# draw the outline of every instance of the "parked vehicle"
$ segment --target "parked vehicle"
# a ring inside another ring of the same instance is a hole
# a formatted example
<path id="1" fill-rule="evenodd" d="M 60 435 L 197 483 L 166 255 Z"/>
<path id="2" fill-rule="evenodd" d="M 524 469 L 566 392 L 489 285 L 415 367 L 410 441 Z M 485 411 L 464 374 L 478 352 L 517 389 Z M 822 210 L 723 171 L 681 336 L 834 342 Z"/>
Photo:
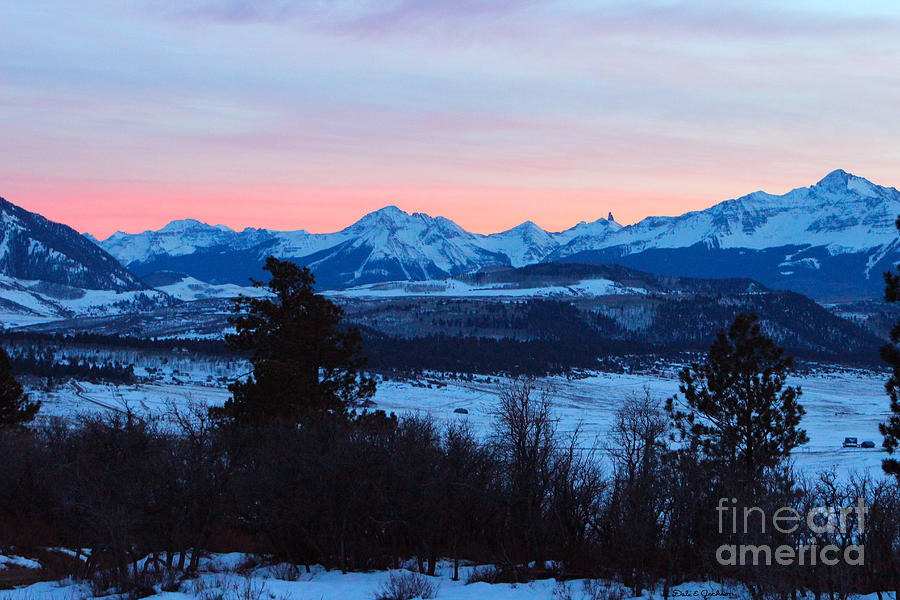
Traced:
<path id="1" fill-rule="evenodd" d="M 875 448 L 875 443 L 872 441 L 863 441 L 860 445 L 861 448 Z"/>
<path id="2" fill-rule="evenodd" d="M 858 438 L 854 437 L 846 437 L 843 443 L 843 448 L 855 448 L 859 447 Z"/>
<path id="3" fill-rule="evenodd" d="M 464 408 L 458 408 L 454 410 L 454 413 L 459 414 L 467 415 L 468 414 L 468 410 Z"/>

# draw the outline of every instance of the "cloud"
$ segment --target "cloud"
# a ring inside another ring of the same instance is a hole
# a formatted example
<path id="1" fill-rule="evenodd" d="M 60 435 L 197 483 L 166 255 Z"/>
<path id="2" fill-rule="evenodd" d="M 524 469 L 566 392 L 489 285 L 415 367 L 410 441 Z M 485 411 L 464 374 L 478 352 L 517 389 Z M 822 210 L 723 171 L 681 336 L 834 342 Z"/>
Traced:
<path id="1" fill-rule="evenodd" d="M 733 36 L 763 38 L 832 35 L 842 36 L 897 31 L 900 26 L 900 8 L 890 3 L 871 3 L 868 10 L 836 10 L 829 5 L 796 1 L 739 3 L 705 0 L 676 1 L 652 0 L 642 2 L 555 0 L 340 0 L 334 2 L 301 0 L 186 0 L 169 5 L 154 2 L 148 9 L 175 20 L 206 21 L 236 24 L 288 24 L 325 32 L 369 36 L 404 35 L 439 32 L 452 36 L 471 29 L 486 34 L 485 40 L 537 33 L 564 40 L 573 35 L 619 34 L 624 35 L 700 35 L 724 38 Z M 534 41 L 532 37 L 524 37 L 523 45 Z"/>
<path id="2" fill-rule="evenodd" d="M 900 93 L 898 9 L 889 4 L 863 9 L 817 3 L 634 2 L 441 0 L 233 1 L 189 0 L 126 5 L 101 1 L 36 0 L 0 6 L 5 51 L 0 54 L 0 124 L 9 143 L 0 146 L 0 163 L 22 191 L 42 178 L 165 183 L 168 189 L 204 185 L 246 189 L 345 186 L 368 202 L 365 189 L 496 186 L 505 188 L 643 190 L 648 203 L 658 192 L 661 205 L 675 197 L 721 198 L 768 185 L 787 187 L 812 182 L 837 165 L 874 177 L 897 171 Z M 497 213 L 520 211 L 509 193 Z M 577 222 L 576 206 L 552 205 Z"/>

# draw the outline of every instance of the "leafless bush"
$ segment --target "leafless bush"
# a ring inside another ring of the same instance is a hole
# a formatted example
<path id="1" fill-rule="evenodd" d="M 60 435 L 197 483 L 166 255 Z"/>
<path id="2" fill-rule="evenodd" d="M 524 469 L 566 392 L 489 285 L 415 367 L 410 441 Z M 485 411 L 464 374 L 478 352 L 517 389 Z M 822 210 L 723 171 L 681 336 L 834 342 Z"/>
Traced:
<path id="1" fill-rule="evenodd" d="M 136 571 L 129 569 L 124 577 L 112 569 L 96 570 L 88 580 L 88 584 L 94 597 L 107 595 L 111 593 L 124 594 L 129 600 L 133 600 L 150 596 L 157 593 L 157 588 L 166 591 L 175 591 L 180 588 L 179 575 L 176 571 L 164 569 L 147 568 Z"/>
<path id="2" fill-rule="evenodd" d="M 407 571 L 391 571 L 388 580 L 374 596 L 375 600 L 411 600 L 419 598 L 424 599 L 432 599 L 437 597 L 438 591 L 438 586 L 423 575 Z M 258 600 L 256 599 L 245 599 L 249 600 Z"/>
<path id="3" fill-rule="evenodd" d="M 193 581 L 189 590 L 192 596 L 200 600 L 264 600 L 273 596 L 264 580 L 246 575 L 239 576 L 217 575 L 214 579 L 200 578 Z"/>
<path id="4" fill-rule="evenodd" d="M 300 576 L 300 569 L 293 563 L 282 562 L 272 566 L 271 569 L 271 574 L 275 579 L 285 581 L 297 581 Z"/>
<path id="5" fill-rule="evenodd" d="M 481 567 L 475 567 L 470 573 L 466 581 L 466 585 L 482 582 L 492 584 L 497 582 L 499 577 L 499 571 L 493 566 L 483 566 Z"/>
<path id="6" fill-rule="evenodd" d="M 611 582 L 591 579 L 585 579 L 582 586 L 584 596 L 589 600 L 622 600 L 625 596 L 625 592 L 622 586 Z"/>
<path id="7" fill-rule="evenodd" d="M 557 581 L 552 593 L 552 600 L 573 600 L 571 583 L 563 581 Z"/>

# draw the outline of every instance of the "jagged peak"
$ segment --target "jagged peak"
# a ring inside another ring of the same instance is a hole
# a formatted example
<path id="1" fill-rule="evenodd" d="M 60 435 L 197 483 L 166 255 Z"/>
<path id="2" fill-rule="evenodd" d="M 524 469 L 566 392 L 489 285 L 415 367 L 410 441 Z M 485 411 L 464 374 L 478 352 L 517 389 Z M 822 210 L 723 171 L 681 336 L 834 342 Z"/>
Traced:
<path id="1" fill-rule="evenodd" d="M 353 230 L 362 227 L 366 227 L 376 223 L 395 223 L 408 220 L 416 216 L 406 212 L 394 205 L 389 205 L 377 210 L 367 213 L 346 229 Z"/>
<path id="2" fill-rule="evenodd" d="M 509 233 L 514 232 L 526 234 L 527 233 L 540 233 L 547 234 L 546 230 L 545 230 L 532 221 L 531 220 L 527 220 L 522 223 L 508 230 L 500 233 Z"/>
<path id="3" fill-rule="evenodd" d="M 182 232 L 190 230 L 215 230 L 227 232 L 232 232 L 233 230 L 223 225 L 212 225 L 193 219 L 189 219 L 173 220 L 158 231 L 163 232 Z"/>
<path id="4" fill-rule="evenodd" d="M 411 214 L 401 209 L 395 205 L 389 205 L 371 212 L 364 216 L 363 218 L 374 216 L 388 217 L 394 219 L 414 216 L 423 214 L 425 213 L 419 213 Z"/>
<path id="5" fill-rule="evenodd" d="M 816 184 L 817 187 L 826 187 L 845 186 L 850 179 L 851 178 L 858 178 L 842 169 L 837 169 L 829 173 Z"/>
<path id="6" fill-rule="evenodd" d="M 812 188 L 815 189 L 838 193 L 851 192 L 859 196 L 870 198 L 875 198 L 883 196 L 893 190 L 892 188 L 884 188 L 873 183 L 867 179 L 845 171 L 840 168 L 828 174 Z"/>

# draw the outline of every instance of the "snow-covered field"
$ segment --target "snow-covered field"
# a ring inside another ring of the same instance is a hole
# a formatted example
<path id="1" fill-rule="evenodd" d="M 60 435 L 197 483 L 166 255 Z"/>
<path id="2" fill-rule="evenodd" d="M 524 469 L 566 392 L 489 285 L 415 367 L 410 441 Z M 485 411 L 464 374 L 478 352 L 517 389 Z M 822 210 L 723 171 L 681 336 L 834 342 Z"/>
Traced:
<path id="1" fill-rule="evenodd" d="M 182 582 L 176 591 L 167 592 L 157 589 L 158 593 L 147 598 L 155 600 L 308 600 L 371 600 L 378 598 L 391 576 L 389 572 L 344 573 L 313 567 L 311 573 L 299 572 L 284 565 L 235 570 L 246 558 L 239 554 L 225 554 L 202 560 L 202 573 L 197 578 Z M 436 577 L 420 577 L 434 588 L 434 598 L 442 600 L 588 600 L 603 598 L 633 598 L 632 594 L 617 584 L 597 580 L 593 581 L 577 580 L 562 582 L 550 579 L 518 584 L 487 583 L 483 582 L 465 583 L 473 567 L 460 567 L 460 580 L 453 581 L 451 564 L 441 564 Z M 89 585 L 64 580 L 60 582 L 43 582 L 13 590 L 0 590 L 0 600 L 85 600 L 92 597 Z M 750 597 L 742 588 L 711 582 L 689 582 L 672 587 L 671 597 L 721 598 L 741 600 Z M 637 598 L 662 598 L 659 589 L 645 592 Z M 866 596 L 853 596 L 854 600 L 874 600 L 880 596 L 871 594 Z M 892 591 L 880 595 L 881 600 L 895 600 Z M 393 571 L 394 576 L 411 577 L 410 572 Z M 294 575 L 285 577 L 291 571 Z"/>
<path id="2" fill-rule="evenodd" d="M 400 281 L 370 284 L 349 288 L 345 290 L 329 292 L 325 295 L 338 298 L 387 298 L 425 296 L 454 297 L 464 298 L 469 297 L 550 297 L 554 298 L 646 294 L 647 290 L 641 288 L 629 287 L 607 279 L 598 278 L 582 280 L 569 285 L 528 286 L 505 283 L 494 283 L 479 285 L 473 285 L 454 279 L 447 279 L 423 282 Z"/>
<path id="3" fill-rule="evenodd" d="M 883 387 L 885 374 L 847 370 L 833 370 L 790 379 L 789 384 L 802 386 L 802 401 L 807 413 L 802 423 L 811 441 L 795 452 L 796 465 L 810 473 L 833 468 L 842 474 L 869 469 L 876 475 L 881 475 L 880 463 L 884 457 L 877 425 L 888 418 L 889 406 Z M 659 374 L 624 374 L 596 373 L 580 379 L 557 377 L 544 378 L 537 383 L 551 394 L 562 432 L 581 428 L 582 447 L 596 448 L 602 454 L 606 445 L 607 432 L 617 409 L 628 396 L 648 393 L 661 402 L 678 391 L 678 380 L 673 371 Z M 181 371 L 178 379 L 124 386 L 115 386 L 86 383 L 68 384 L 53 392 L 34 390 L 32 396 L 43 401 L 42 416 L 70 417 L 79 412 L 131 409 L 138 412 L 161 413 L 171 404 L 183 407 L 192 404 L 221 405 L 230 395 L 219 383 L 209 383 L 207 371 L 200 369 L 194 378 L 188 370 Z M 504 383 L 500 378 L 480 376 L 471 381 L 432 377 L 411 381 L 381 381 L 374 401 L 377 408 L 396 413 L 426 413 L 440 420 L 465 419 L 482 435 L 490 435 L 493 408 Z M 845 436 L 875 442 L 875 449 L 841 448 Z M 469 414 L 457 414 L 455 409 L 465 409 Z"/>

